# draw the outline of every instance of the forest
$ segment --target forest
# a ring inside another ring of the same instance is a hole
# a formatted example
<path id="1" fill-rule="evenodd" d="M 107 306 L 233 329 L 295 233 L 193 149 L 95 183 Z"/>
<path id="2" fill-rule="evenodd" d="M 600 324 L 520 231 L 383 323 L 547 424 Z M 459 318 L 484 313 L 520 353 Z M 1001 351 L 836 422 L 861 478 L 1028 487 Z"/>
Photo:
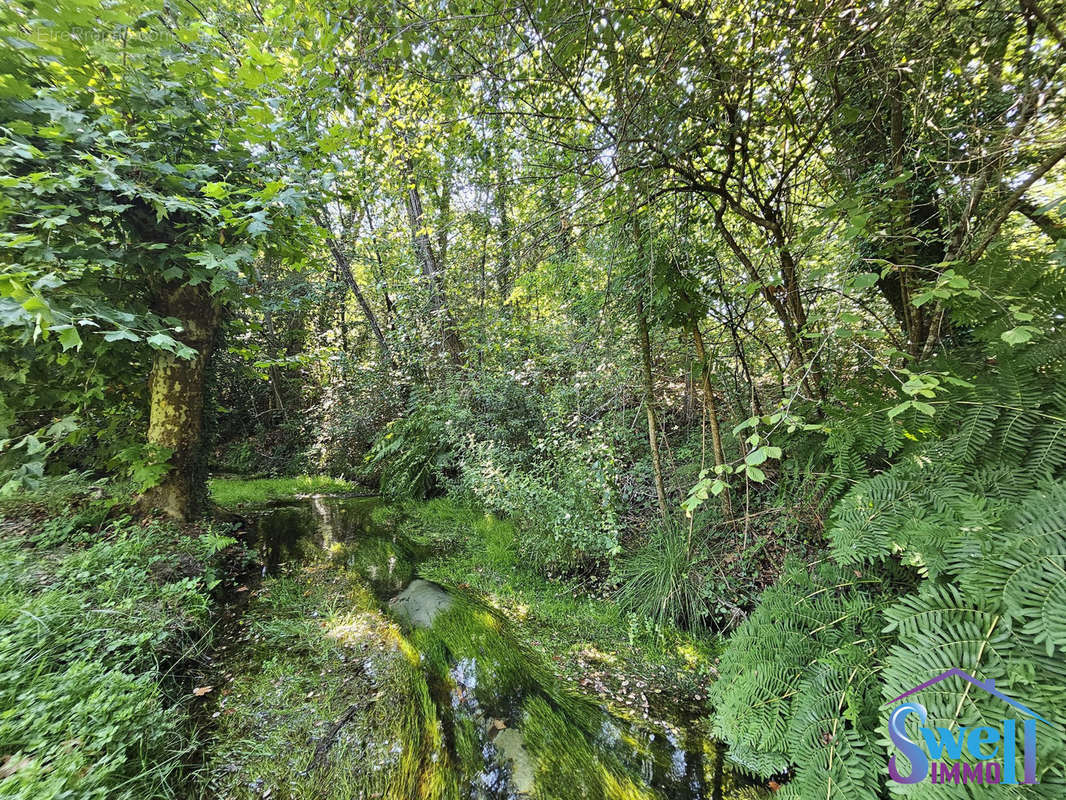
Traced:
<path id="1" fill-rule="evenodd" d="M 0 9 L 0 796 L 30 800 L 363 800 L 653 800 L 1066 798 L 1066 8 L 1065 0 L 514 0 L 7 0 Z"/>

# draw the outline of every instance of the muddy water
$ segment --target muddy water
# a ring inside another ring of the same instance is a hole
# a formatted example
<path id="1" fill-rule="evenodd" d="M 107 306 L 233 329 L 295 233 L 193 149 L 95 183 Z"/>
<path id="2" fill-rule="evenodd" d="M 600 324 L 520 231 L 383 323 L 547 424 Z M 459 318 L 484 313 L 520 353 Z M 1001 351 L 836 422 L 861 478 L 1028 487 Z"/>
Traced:
<path id="1" fill-rule="evenodd" d="M 521 632 L 479 599 L 462 589 L 435 585 L 418 577 L 418 564 L 432 552 L 432 543 L 413 541 L 402 533 L 403 523 L 391 529 L 375 523 L 376 500 L 314 497 L 304 501 L 266 506 L 247 513 L 266 573 L 324 557 L 362 575 L 387 613 L 408 632 L 409 641 L 418 651 L 446 735 L 455 751 L 463 744 L 474 757 L 456 757 L 454 769 L 465 772 L 457 777 L 473 799 L 539 797 L 557 798 L 603 796 L 681 800 L 735 800 L 768 796 L 767 792 L 729 769 L 722 746 L 704 737 L 696 724 L 677 709 L 667 709 L 666 717 L 678 721 L 669 729 L 652 729 L 615 716 L 589 699 L 576 695 L 558 681 L 539 656 L 525 646 Z"/>

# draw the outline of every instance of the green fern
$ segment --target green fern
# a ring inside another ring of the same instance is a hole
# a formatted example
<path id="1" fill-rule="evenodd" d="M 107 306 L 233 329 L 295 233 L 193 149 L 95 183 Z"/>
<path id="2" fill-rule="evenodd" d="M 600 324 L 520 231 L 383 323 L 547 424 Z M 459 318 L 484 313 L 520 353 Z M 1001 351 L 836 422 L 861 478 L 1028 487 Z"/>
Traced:
<path id="1" fill-rule="evenodd" d="M 793 789 L 830 783 L 851 792 L 850 797 L 875 796 L 881 778 L 866 765 L 875 747 L 875 717 L 866 711 L 876 690 L 875 655 L 886 646 L 878 610 L 887 587 L 882 581 L 856 575 L 855 571 L 826 563 L 810 574 L 802 564 L 789 563 L 783 581 L 767 591 L 755 613 L 737 630 L 721 662 L 722 677 L 711 691 L 711 705 L 717 709 L 714 732 L 730 743 L 730 759 L 757 774 L 768 775 L 783 772 L 792 764 L 804 765 Z"/>
<path id="2" fill-rule="evenodd" d="M 897 437 L 863 415 L 849 431 L 830 421 L 829 454 L 835 467 L 855 480 L 834 507 L 827 535 L 835 564 L 823 564 L 813 576 L 794 564 L 734 635 L 721 663 L 721 679 L 712 692 L 716 733 L 730 744 L 731 758 L 764 777 L 787 770 L 793 775 L 781 796 L 796 798 L 879 798 L 888 793 L 909 798 L 976 798 L 985 787 L 887 782 L 888 751 L 881 704 L 954 666 L 987 680 L 1054 721 L 1066 703 L 1066 383 L 1062 368 L 1066 345 L 1050 341 L 957 390 L 933 421 L 908 412 L 896 417 Z M 999 724 L 1003 706 L 968 683 L 945 681 L 923 691 L 922 700 L 935 726 Z M 997 787 L 996 797 L 1066 797 L 1066 734 L 1060 726 L 1040 729 L 1039 785 Z M 887 456 L 883 470 L 870 469 Z"/>

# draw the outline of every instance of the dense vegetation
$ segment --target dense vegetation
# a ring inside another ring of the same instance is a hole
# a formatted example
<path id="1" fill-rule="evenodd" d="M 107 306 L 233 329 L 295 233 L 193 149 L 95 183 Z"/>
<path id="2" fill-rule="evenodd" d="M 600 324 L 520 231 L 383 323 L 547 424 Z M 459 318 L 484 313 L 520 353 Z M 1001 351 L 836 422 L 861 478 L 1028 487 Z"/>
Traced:
<path id="1" fill-rule="evenodd" d="M 796 798 L 968 797 L 979 789 L 890 782 L 883 703 L 950 668 L 960 668 L 1043 713 L 1036 786 L 999 787 L 1000 796 L 1061 797 L 1066 790 L 1066 415 L 1066 47 L 1061 0 L 692 3 L 685 0 L 599 6 L 574 3 L 130 2 L 10 0 L 0 11 L 0 488 L 5 537 L 0 550 L 0 796 L 148 797 L 172 794 L 195 749 L 180 666 L 205 651 L 219 552 L 232 545 L 235 520 L 208 502 L 209 473 L 276 482 L 216 482 L 215 502 L 232 510 L 304 492 L 378 493 L 397 506 L 445 496 L 422 521 L 452 552 L 426 569 L 440 580 L 545 604 L 546 619 L 588 615 L 598 645 L 615 638 L 721 649 L 716 682 L 698 710 L 737 764 Z M 995 699 L 960 681 L 926 697 L 931 726 L 976 726 L 998 714 Z M 336 657 L 315 635 L 278 624 L 264 635 L 307 640 L 307 653 L 274 664 L 268 680 Z M 542 584 L 596 596 L 593 606 L 553 600 Z M 95 743 L 82 741 L 80 718 L 111 721 Z M 506 521 L 506 534 L 476 521 L 483 511 Z"/>

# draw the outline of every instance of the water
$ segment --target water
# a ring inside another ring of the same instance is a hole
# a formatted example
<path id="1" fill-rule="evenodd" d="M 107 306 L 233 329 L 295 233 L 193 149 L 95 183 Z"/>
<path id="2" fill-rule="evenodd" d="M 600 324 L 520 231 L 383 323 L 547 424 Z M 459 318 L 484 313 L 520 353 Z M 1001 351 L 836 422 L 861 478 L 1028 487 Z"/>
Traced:
<path id="1" fill-rule="evenodd" d="M 404 535 L 402 523 L 390 527 L 374 523 L 378 500 L 314 497 L 304 501 L 265 506 L 247 513 L 266 575 L 322 557 L 362 574 L 385 610 L 403 625 L 409 642 L 416 648 L 448 747 L 450 768 L 473 800 L 517 799 L 533 794 L 558 798 L 608 796 L 681 800 L 725 800 L 768 796 L 767 792 L 729 768 L 722 745 L 705 738 L 696 722 L 674 709 L 666 709 L 665 718 L 676 718 L 671 728 L 658 729 L 613 716 L 607 710 L 563 685 L 509 622 L 467 590 L 434 585 L 418 577 L 418 564 L 433 552 L 430 543 L 413 541 Z"/>

